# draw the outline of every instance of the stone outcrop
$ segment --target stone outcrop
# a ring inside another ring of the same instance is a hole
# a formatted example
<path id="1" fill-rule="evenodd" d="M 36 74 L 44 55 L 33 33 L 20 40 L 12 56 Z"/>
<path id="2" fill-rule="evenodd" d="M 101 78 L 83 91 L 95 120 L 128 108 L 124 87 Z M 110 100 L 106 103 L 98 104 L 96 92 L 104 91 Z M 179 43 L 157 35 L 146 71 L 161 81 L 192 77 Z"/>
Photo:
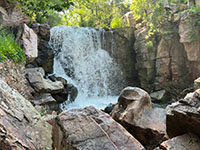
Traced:
<path id="1" fill-rule="evenodd" d="M 58 149 L 80 149 L 111 150 L 118 150 L 116 149 L 125 150 L 144 150 L 144 147 L 133 137 L 120 125 L 116 122 L 107 114 L 99 110 L 98 110 L 91 106 L 92 107 L 87 107 L 83 109 L 75 109 L 67 111 L 62 112 L 58 117 L 58 123 L 60 127 L 63 132 L 63 136 L 62 141 L 58 142 L 57 140 L 57 145 L 59 145 L 62 147 L 55 147 Z M 62 143 L 61 145 L 58 143 Z"/>
<path id="2" fill-rule="evenodd" d="M 140 86 L 146 90 L 148 91 L 152 91 L 154 88 L 154 84 L 156 73 L 156 48 L 154 47 L 147 48 L 146 43 L 148 42 L 146 39 L 147 32 L 146 28 L 142 27 L 144 28 L 140 28 L 135 31 L 135 39 L 134 48 L 136 55 L 136 61 L 137 63 L 135 65 L 138 72 L 138 78 L 140 82 Z"/>
<path id="3" fill-rule="evenodd" d="M 123 73 L 125 81 L 127 81 L 126 85 L 130 85 L 129 84 L 137 86 L 138 85 L 137 72 L 135 67 L 136 59 L 135 60 L 136 56 L 134 49 L 134 43 L 135 39 L 134 34 L 134 28 L 126 28 L 122 29 L 114 29 L 102 32 L 102 49 L 106 50 L 113 59 L 118 63 L 120 68 Z M 121 81 L 121 78 L 118 82 L 120 81 L 121 85 L 125 84 L 124 81 Z"/>
<path id="4" fill-rule="evenodd" d="M 160 148 L 156 149 L 159 150 L 159 149 L 166 150 L 190 150 L 188 149 L 194 150 L 198 150 L 200 147 L 200 138 L 198 136 L 191 134 L 187 134 L 179 136 L 178 136 L 169 140 L 166 141 L 161 144 Z"/>
<path id="5" fill-rule="evenodd" d="M 22 64 L 18 64 L 11 61 L 0 62 L 0 78 L 6 82 L 10 87 L 16 90 L 24 97 L 28 100 L 32 100 L 33 98 L 31 93 L 34 92 L 34 91 L 29 84 L 25 77 L 23 73 L 24 69 L 24 66 Z"/>
<path id="6" fill-rule="evenodd" d="M 140 88 L 128 87 L 122 91 L 118 100 L 118 106 L 117 104 L 111 114 L 113 118 L 121 124 L 139 141 L 148 149 L 150 149 L 155 148 L 158 143 L 162 141 L 165 134 L 166 127 L 165 124 L 166 114 L 164 109 L 158 108 L 153 108 L 149 94 Z"/>
<path id="7" fill-rule="evenodd" d="M 156 67 L 157 72 L 157 76 L 156 81 L 158 84 L 162 83 L 165 85 L 169 82 L 173 82 L 180 85 L 189 84 L 185 82 L 188 81 L 190 81 L 190 83 L 193 81 L 189 80 L 189 76 L 186 76 L 184 75 L 188 73 L 187 63 L 187 59 L 186 54 L 184 48 L 182 44 L 178 42 L 179 40 L 179 38 L 178 33 L 174 33 L 173 38 L 174 39 L 167 39 L 170 37 L 164 37 L 162 38 L 158 47 L 156 60 L 157 69 Z"/>
<path id="8" fill-rule="evenodd" d="M 26 76 L 30 84 L 34 89 L 36 92 L 41 93 L 50 93 L 54 94 L 62 92 L 64 89 L 64 87 L 61 81 L 52 82 L 51 80 L 45 79 L 44 80 L 44 75 L 39 71 L 37 71 L 42 69 L 40 68 L 33 68 L 32 71 L 26 71 Z M 42 72 L 44 72 L 43 70 Z"/>
<path id="9" fill-rule="evenodd" d="M 170 138 L 181 135 L 187 133 L 193 133 L 199 135 L 200 135 L 200 121 L 199 123 L 200 117 L 200 89 L 192 93 L 190 93 L 183 99 L 182 99 L 177 102 L 172 104 L 167 107 L 167 119 L 166 121 L 167 133 Z"/>
<path id="10" fill-rule="evenodd" d="M 9 26 L 9 27 L 13 26 L 17 26 L 21 25 L 25 23 L 27 24 L 29 21 L 28 17 L 22 13 L 22 10 L 21 12 L 20 8 L 15 7 L 16 2 L 11 2 L 8 0 L 1 0 L 0 5 L 0 25 L 5 26 Z"/>
<path id="11" fill-rule="evenodd" d="M 37 43 L 38 39 L 37 36 L 32 29 L 30 29 L 25 23 L 23 29 L 24 29 L 22 37 L 22 41 L 25 54 L 27 63 L 29 63 L 33 61 L 34 59 L 38 57 L 38 41 Z"/>
<path id="12" fill-rule="evenodd" d="M 22 150 L 29 149 L 34 150 L 39 149 L 43 150 L 52 148 L 52 137 L 51 133 L 52 127 L 48 123 L 43 120 L 42 120 L 40 115 L 35 109 L 29 101 L 28 101 L 15 90 L 11 88 L 1 79 L 0 80 L 0 149 L 5 150 L 9 150 L 18 149 Z"/>
<path id="13" fill-rule="evenodd" d="M 54 55 L 53 51 L 48 43 L 50 38 L 50 26 L 46 24 L 36 25 L 38 24 L 34 24 L 33 23 L 32 28 L 38 36 L 39 40 L 38 47 L 38 58 L 32 63 L 30 64 L 33 65 L 35 67 L 42 67 L 45 71 L 45 73 L 52 73 L 53 71 L 53 63 Z"/>
<path id="14" fill-rule="evenodd" d="M 192 26 L 189 20 L 186 16 L 188 15 L 186 14 L 184 14 L 179 25 L 179 28 L 180 42 L 183 43 L 185 50 L 187 54 L 187 58 L 189 62 L 189 71 L 192 76 L 192 78 L 193 80 L 198 77 L 199 77 L 200 71 L 200 36 L 200 28 L 199 26 L 193 27 L 196 29 L 192 29 L 198 31 L 192 35 L 191 34 L 191 26 Z"/>

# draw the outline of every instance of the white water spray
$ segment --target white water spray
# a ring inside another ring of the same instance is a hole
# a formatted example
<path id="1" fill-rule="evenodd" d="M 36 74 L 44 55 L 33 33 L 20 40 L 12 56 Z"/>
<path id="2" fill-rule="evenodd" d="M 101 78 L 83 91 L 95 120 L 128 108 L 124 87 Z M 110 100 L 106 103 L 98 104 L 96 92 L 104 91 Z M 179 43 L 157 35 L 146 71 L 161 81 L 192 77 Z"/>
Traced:
<path id="1" fill-rule="evenodd" d="M 104 32 L 103 28 L 98 30 L 90 28 L 75 27 L 69 26 L 62 26 L 58 27 L 51 28 L 51 38 L 49 43 L 52 47 L 55 53 L 54 64 L 54 73 L 58 76 L 64 77 L 70 83 L 71 83 L 77 87 L 79 92 L 78 97 L 73 103 L 65 107 L 67 108 L 82 107 L 90 105 L 94 105 L 98 108 L 103 107 L 111 102 L 117 101 L 117 97 L 110 97 L 113 96 L 118 95 L 122 87 L 120 87 L 121 81 L 123 81 L 123 75 L 118 66 L 109 55 L 107 51 L 103 50 L 101 47 L 101 39 L 104 40 Z"/>

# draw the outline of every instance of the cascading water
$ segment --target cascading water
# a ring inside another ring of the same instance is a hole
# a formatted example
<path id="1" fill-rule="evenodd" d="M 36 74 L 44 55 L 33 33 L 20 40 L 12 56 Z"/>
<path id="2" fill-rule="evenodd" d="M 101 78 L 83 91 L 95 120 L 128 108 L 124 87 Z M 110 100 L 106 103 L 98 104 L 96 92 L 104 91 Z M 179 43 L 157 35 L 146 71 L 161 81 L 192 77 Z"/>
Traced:
<path id="1" fill-rule="evenodd" d="M 51 29 L 51 37 L 49 43 L 53 49 L 55 53 L 54 64 L 54 72 L 56 76 L 60 76 L 65 78 L 68 82 L 74 85 L 78 88 L 78 96 L 74 102 L 70 104 L 66 105 L 64 109 L 70 108 L 85 107 L 83 106 L 93 105 L 98 108 L 104 107 L 106 105 L 111 102 L 116 102 L 117 98 L 112 96 L 118 95 L 122 87 L 123 75 L 118 66 L 109 55 L 107 51 L 103 50 L 101 47 L 101 42 L 104 38 L 104 30 L 102 29 L 97 30 L 97 29 L 77 27 L 67 26 L 61 26 L 59 27 L 55 27 Z"/>

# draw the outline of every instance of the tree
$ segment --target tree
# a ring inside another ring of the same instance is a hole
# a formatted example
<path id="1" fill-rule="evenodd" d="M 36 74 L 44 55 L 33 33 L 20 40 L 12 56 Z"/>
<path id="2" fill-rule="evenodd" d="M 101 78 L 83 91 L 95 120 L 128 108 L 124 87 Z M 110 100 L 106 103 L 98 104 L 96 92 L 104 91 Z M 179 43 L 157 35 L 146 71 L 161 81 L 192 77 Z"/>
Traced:
<path id="1" fill-rule="evenodd" d="M 64 16 L 66 25 L 76 25 L 86 27 L 86 26 L 90 27 L 94 27 L 98 28 L 101 27 L 105 28 L 109 28 L 111 25 L 112 20 L 114 19 L 114 23 L 116 20 L 120 22 L 120 21 L 122 14 L 122 7 L 124 8 L 123 4 L 122 3 L 123 0 L 115 0 L 111 1 L 107 0 L 73 0 L 74 5 L 69 8 L 69 10 L 65 11 Z M 116 25 L 118 25 L 117 22 Z"/>
<path id="2" fill-rule="evenodd" d="M 12 1 L 17 1 L 17 4 L 28 17 L 30 17 L 30 19 L 34 19 L 38 22 L 40 22 L 42 17 L 43 18 L 44 18 L 48 16 L 50 11 L 55 11 L 60 12 L 65 10 L 69 8 L 70 5 L 72 5 L 74 4 L 70 1 L 72 0 L 9 0 Z"/>

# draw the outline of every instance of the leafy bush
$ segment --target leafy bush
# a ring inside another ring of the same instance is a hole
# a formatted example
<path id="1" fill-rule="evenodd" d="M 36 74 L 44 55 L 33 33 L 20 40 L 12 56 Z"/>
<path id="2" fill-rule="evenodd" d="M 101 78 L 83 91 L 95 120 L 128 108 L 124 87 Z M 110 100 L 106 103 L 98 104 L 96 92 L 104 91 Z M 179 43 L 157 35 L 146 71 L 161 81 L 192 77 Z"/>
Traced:
<path id="1" fill-rule="evenodd" d="M 0 28 L 0 62 L 3 61 L 5 61 L 7 59 L 14 60 L 12 61 L 17 62 L 24 63 L 25 62 L 25 58 L 24 51 L 16 42 L 13 34 L 10 33 L 6 30 L 1 27 Z"/>

